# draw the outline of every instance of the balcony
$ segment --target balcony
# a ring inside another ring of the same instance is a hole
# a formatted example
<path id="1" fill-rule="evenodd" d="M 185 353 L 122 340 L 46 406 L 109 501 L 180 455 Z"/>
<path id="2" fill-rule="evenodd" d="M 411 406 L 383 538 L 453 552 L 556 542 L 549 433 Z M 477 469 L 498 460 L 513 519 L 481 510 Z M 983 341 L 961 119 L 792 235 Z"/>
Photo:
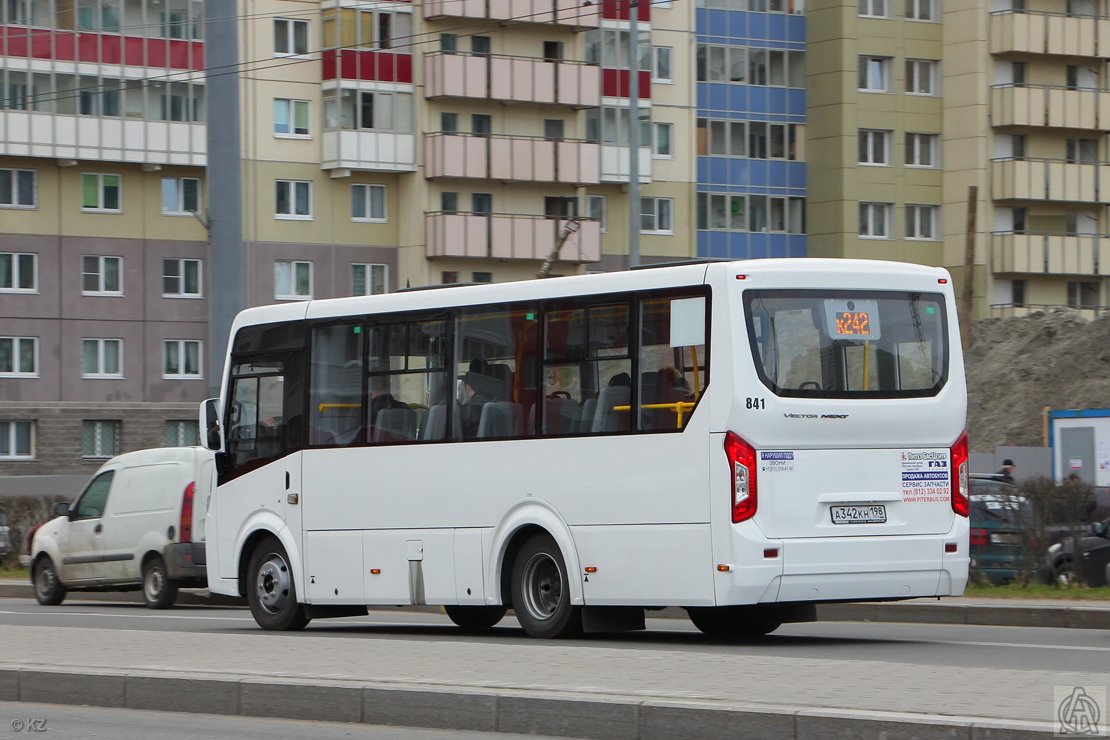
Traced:
<path id="1" fill-rule="evenodd" d="M 991 113 L 993 126 L 1030 126 L 1096 130 L 1110 130 L 1110 90 L 1096 88 L 1072 89 L 1058 86 L 1042 85 L 1030 86 L 996 85 L 992 87 Z"/>
<path id="2" fill-rule="evenodd" d="M 325 130 L 322 134 L 322 169 L 341 168 L 359 170 L 392 171 L 416 171 L 415 151 L 416 134 L 352 130 Z"/>
<path id="3" fill-rule="evenodd" d="M 601 149 L 601 182 L 630 182 L 630 147 L 626 144 L 602 144 Z M 653 159 L 651 147 L 640 147 L 639 152 L 639 178 L 642 183 L 650 183 L 652 179 L 652 169 Z"/>
<path id="4" fill-rule="evenodd" d="M 566 220 L 535 215 L 451 213 L 437 212 L 426 214 L 426 256 L 430 258 L 439 257 L 453 257 L 540 260 L 546 259 L 566 225 Z M 577 231 L 571 234 L 560 250 L 559 260 L 579 263 L 600 261 L 601 223 L 595 220 L 582 219 Z"/>
<path id="5" fill-rule="evenodd" d="M 1058 304 L 1025 304 L 1017 305 L 1009 303 L 1006 304 L 991 304 L 991 317 L 998 318 L 1025 317 L 1038 313 L 1044 313 L 1061 310 L 1068 310 L 1077 312 L 1080 316 L 1088 320 L 1094 320 L 1110 311 L 1110 307 L 1104 306 L 1070 306 Z"/>
<path id="6" fill-rule="evenodd" d="M 572 61 L 551 62 L 539 58 L 497 55 L 483 56 L 434 52 L 425 55 L 425 94 L 427 98 L 450 97 L 485 99 L 509 102 L 523 102 L 566 105 L 581 108 L 601 106 L 601 74 L 598 66 Z"/>
<path id="7" fill-rule="evenodd" d="M 1013 52 L 1056 55 L 1093 57 L 1110 54 L 1110 20 L 1094 17 L 1032 11 L 1002 10 L 991 13 L 990 46 L 992 55 Z"/>
<path id="8" fill-rule="evenodd" d="M 426 163 L 426 178 L 450 177 L 515 181 L 548 182 L 588 185 L 600 183 L 600 144 L 578 140 L 548 140 L 538 137 L 512 136 L 479 136 L 435 133 L 427 135 L 425 141 Z"/>
<path id="9" fill-rule="evenodd" d="M 1093 234 L 1072 235 L 1057 233 L 1020 233 L 1002 231 L 991 234 L 992 270 L 996 273 L 1014 273 L 1060 275 L 1083 275 L 1110 274 L 1110 236 Z"/>
<path id="10" fill-rule="evenodd" d="M 112 161 L 201 166 L 206 165 L 206 131 L 204 123 L 195 123 L 124 119 L 111 117 L 83 116 L 7 109 L 0 111 L 0 154 L 12 156 L 31 156 L 99 161 Z"/>
<path id="11" fill-rule="evenodd" d="M 1081 163 L 1052 159 L 1029 159 L 1000 158 L 991 160 L 994 200 L 1028 200 L 1095 203 L 1110 202 L 1110 166 L 1098 163 Z"/>
<path id="12" fill-rule="evenodd" d="M 428 0 L 425 5 L 425 19 L 450 18 L 463 18 L 533 23 L 556 24 L 578 29 L 600 27 L 601 4 L 596 2 L 590 5 L 584 5 L 578 0 Z"/>

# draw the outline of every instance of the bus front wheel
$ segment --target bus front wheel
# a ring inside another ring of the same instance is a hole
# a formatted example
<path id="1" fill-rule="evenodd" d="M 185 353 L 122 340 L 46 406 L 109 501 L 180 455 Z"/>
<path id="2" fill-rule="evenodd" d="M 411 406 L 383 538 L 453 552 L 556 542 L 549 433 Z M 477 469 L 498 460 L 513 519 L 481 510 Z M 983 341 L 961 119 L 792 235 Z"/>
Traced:
<path id="1" fill-rule="evenodd" d="M 270 536 L 260 541 L 252 554 L 248 571 L 247 596 L 252 614 L 259 626 L 265 630 L 286 631 L 303 629 L 309 622 L 303 604 L 298 603 L 291 570 L 285 549 L 275 537 Z"/>
<path id="2" fill-rule="evenodd" d="M 579 635 L 582 631 L 581 608 L 571 605 L 569 580 L 563 557 L 555 540 L 547 533 L 533 535 L 525 542 L 517 554 L 513 567 L 511 587 L 513 608 L 518 622 L 529 636 L 541 638 L 564 638 Z"/>
<path id="3" fill-rule="evenodd" d="M 763 618 L 753 618 L 749 611 L 732 607 L 688 607 L 687 611 L 692 622 L 701 631 L 709 636 L 725 638 L 739 638 L 763 636 L 777 630 L 782 623 L 773 619 Z"/>
<path id="4" fill-rule="evenodd" d="M 480 631 L 489 629 L 499 623 L 507 612 L 507 608 L 503 606 L 482 606 L 448 605 L 444 607 L 447 615 L 455 625 L 466 631 Z"/>

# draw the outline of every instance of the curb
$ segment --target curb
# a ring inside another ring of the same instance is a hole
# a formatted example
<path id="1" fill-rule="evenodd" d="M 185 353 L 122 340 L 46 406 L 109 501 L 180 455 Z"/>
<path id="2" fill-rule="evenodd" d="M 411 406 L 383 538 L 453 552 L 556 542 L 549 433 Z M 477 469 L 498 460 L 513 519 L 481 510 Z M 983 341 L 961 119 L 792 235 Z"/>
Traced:
<path id="1" fill-rule="evenodd" d="M 866 622 L 957 624 L 989 626 L 1100 629 L 1110 630 L 1110 610 L 1105 607 L 1071 606 L 1018 606 L 970 604 L 898 602 L 876 603 L 853 603 L 819 604 L 817 608 L 817 620 L 827 622 L 853 621 Z M 175 604 L 185 606 L 246 607 L 246 599 L 209 593 L 205 590 L 181 590 Z M 69 592 L 66 600 L 142 603 L 140 592 Z M 0 598 L 34 599 L 33 587 L 29 584 L 0 583 Z M 684 609 L 669 607 L 659 611 L 648 612 L 649 618 L 688 618 Z M 370 607 L 370 610 L 441 612 L 438 607 Z"/>
<path id="2" fill-rule="evenodd" d="M 538 692 L 417 688 L 334 680 L 316 681 L 257 677 L 167 676 L 159 674 L 100 671 L 64 671 L 12 666 L 0 668 L 0 701 L 14 701 L 357 723 L 441 729 L 548 735 L 595 740 L 693 740 L 704 737 L 771 740 L 863 740 L 894 737 L 910 740 L 1036 740 L 1053 737 L 1053 726 L 1046 723 L 886 712 L 807 708 L 797 709 L 643 700 L 632 697 L 586 699 L 568 694 L 542 694 Z"/>

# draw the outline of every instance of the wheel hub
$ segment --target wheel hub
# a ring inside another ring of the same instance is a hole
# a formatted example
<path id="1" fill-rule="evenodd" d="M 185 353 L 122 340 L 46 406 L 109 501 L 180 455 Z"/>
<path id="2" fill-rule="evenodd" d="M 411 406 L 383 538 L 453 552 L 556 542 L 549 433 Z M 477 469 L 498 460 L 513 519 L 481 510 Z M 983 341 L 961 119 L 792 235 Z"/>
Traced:
<path id="1" fill-rule="evenodd" d="M 549 619 L 554 615 L 560 604 L 562 592 L 562 575 L 558 565 L 552 557 L 545 553 L 537 553 L 528 560 L 523 571 L 523 586 L 524 606 L 530 617 L 540 621 Z"/>
<path id="2" fill-rule="evenodd" d="M 290 589 L 290 578 L 288 566 L 280 555 L 271 554 L 259 569 L 256 586 L 259 603 L 267 612 L 276 614 L 282 610 L 288 598 Z"/>

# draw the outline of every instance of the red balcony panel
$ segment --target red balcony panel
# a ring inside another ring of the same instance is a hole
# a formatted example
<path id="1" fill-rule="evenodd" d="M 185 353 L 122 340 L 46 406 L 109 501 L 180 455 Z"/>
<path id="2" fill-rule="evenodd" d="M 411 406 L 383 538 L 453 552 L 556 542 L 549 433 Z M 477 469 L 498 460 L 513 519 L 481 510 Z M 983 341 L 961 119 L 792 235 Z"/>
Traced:
<path id="1" fill-rule="evenodd" d="M 376 79 L 377 69 L 377 54 L 374 52 L 358 52 L 357 59 L 358 73 L 357 78 L 364 80 L 372 80 Z"/>
<path id="2" fill-rule="evenodd" d="M 10 35 L 6 38 L 4 53 L 9 56 L 18 56 L 23 57 L 27 56 L 29 43 L 27 35 L 23 34 L 17 35 Z"/>
<path id="3" fill-rule="evenodd" d="M 613 69 L 602 69 L 602 95 L 609 97 L 614 97 L 619 96 L 619 78 L 618 76 L 619 70 Z"/>
<path id="4" fill-rule="evenodd" d="M 629 97 L 630 70 L 603 69 L 602 94 L 609 97 Z M 651 80 L 650 71 L 640 71 L 639 99 L 651 99 Z"/>
<path id="5" fill-rule="evenodd" d="M 108 64 L 119 64 L 123 63 L 123 38 L 115 35 L 101 35 L 101 62 Z"/>
<path id="6" fill-rule="evenodd" d="M 602 17 L 610 19 L 629 20 L 630 10 L 632 0 L 603 0 L 601 4 Z M 638 6 L 639 10 L 638 19 L 642 22 L 650 22 L 651 3 L 646 0 L 638 0 Z"/>
<path id="7" fill-rule="evenodd" d="M 205 57 L 204 52 L 204 42 L 192 42 L 192 56 L 191 61 L 192 63 L 191 70 L 201 70 L 205 69 L 204 62 Z"/>
<path id="8" fill-rule="evenodd" d="M 396 78 L 396 82 L 409 83 L 413 83 L 413 58 L 411 54 L 396 54 L 397 69 Z"/>
<path id="9" fill-rule="evenodd" d="M 178 69 L 190 69 L 189 55 L 190 47 L 189 42 L 181 40 L 171 40 L 169 43 L 169 62 L 167 66 Z"/>
<path id="10" fill-rule="evenodd" d="M 124 63 L 128 65 L 141 66 L 145 64 L 145 46 L 144 39 L 139 37 L 124 37 L 123 41 Z"/>
<path id="11" fill-rule="evenodd" d="M 33 33 L 31 40 L 31 56 L 40 59 L 55 59 L 71 61 L 75 58 L 74 37 L 71 33 L 52 34 L 46 33 Z"/>
<path id="12" fill-rule="evenodd" d="M 376 55 L 378 60 L 377 79 L 381 81 L 396 81 L 396 55 L 391 53 L 382 53 Z"/>
<path id="13" fill-rule="evenodd" d="M 99 63 L 100 59 L 98 38 L 98 34 L 88 33 L 79 33 L 77 36 L 77 60 L 82 62 Z"/>
<path id="14" fill-rule="evenodd" d="M 350 50 L 342 50 L 340 53 L 340 77 L 344 79 L 358 79 L 357 67 L 358 63 L 357 52 Z"/>
<path id="15" fill-rule="evenodd" d="M 322 79 L 327 80 L 331 80 L 336 79 L 337 68 L 336 53 L 334 50 L 325 50 L 322 55 Z"/>
<path id="16" fill-rule="evenodd" d="M 146 62 L 146 66 L 157 67 L 166 67 L 168 60 L 168 44 L 165 40 L 159 39 L 147 39 L 146 48 L 147 57 Z"/>

